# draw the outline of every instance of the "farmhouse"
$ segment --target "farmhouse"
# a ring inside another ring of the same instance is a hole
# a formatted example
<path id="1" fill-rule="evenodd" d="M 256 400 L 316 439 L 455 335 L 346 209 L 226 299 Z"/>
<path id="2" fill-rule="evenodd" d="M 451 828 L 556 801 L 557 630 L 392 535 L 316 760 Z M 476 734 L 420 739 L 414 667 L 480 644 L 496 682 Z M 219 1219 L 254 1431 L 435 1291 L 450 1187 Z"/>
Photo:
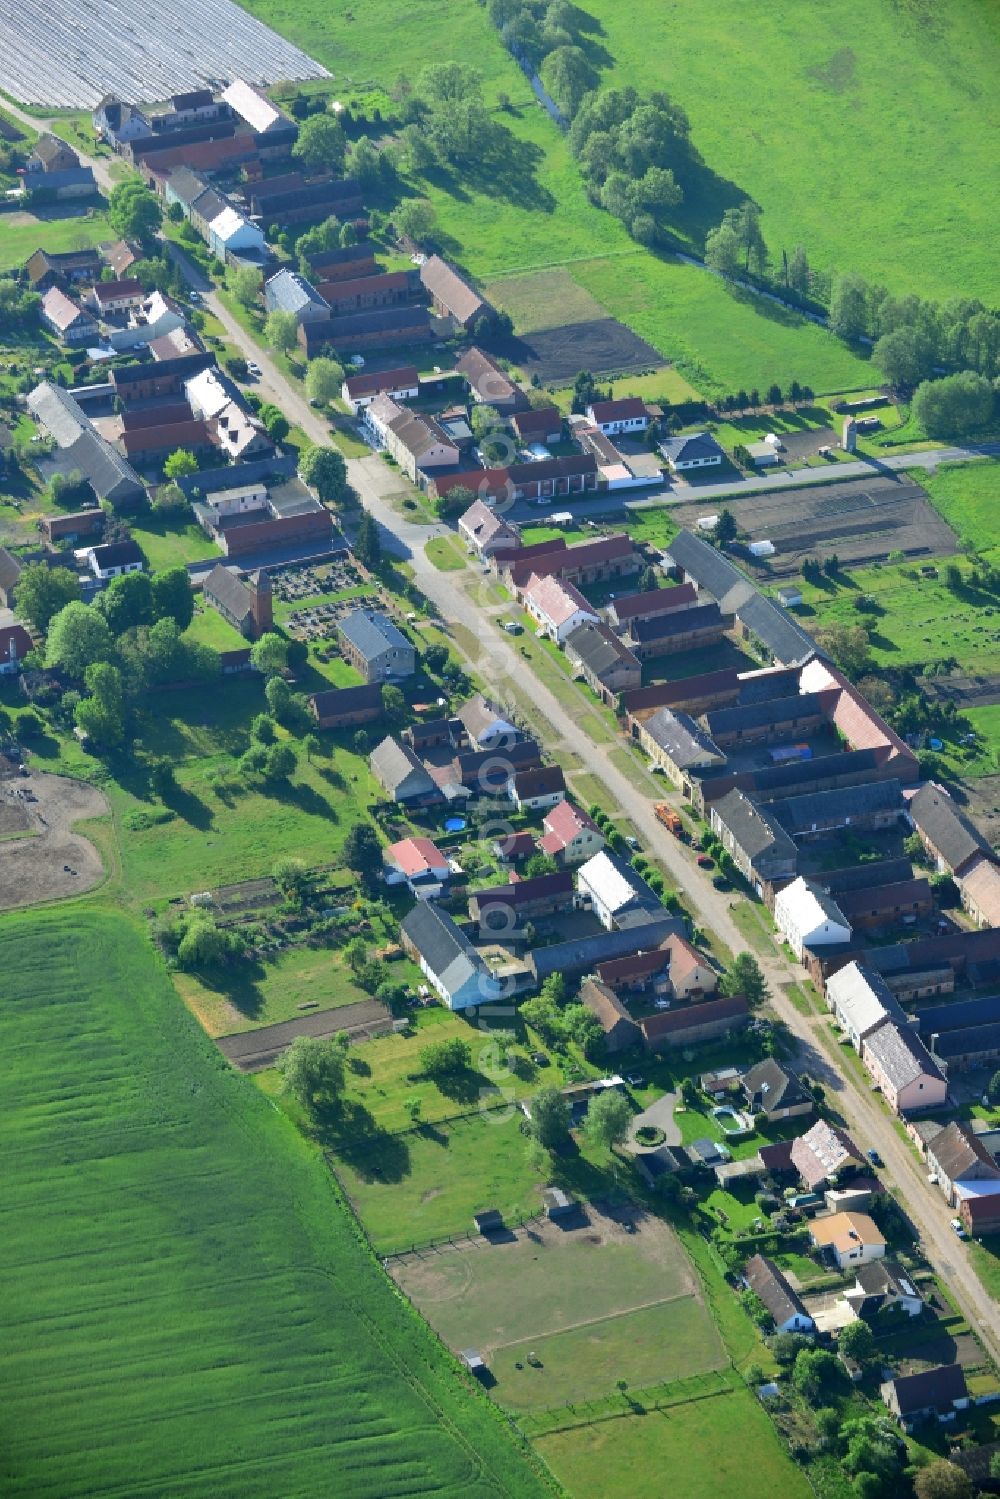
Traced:
<path id="1" fill-rule="evenodd" d="M 330 315 L 330 307 L 306 278 L 293 270 L 283 268 L 265 282 L 263 290 L 265 310 L 269 313 L 275 311 L 290 312 L 299 324 L 317 319 L 328 320 Z"/>
<path id="2" fill-rule="evenodd" d="M 145 568 L 145 559 L 139 546 L 133 539 L 124 541 L 100 545 L 87 549 L 86 560 L 95 576 L 102 581 L 109 581 L 113 578 L 132 572 L 141 571 Z"/>
<path id="3" fill-rule="evenodd" d="M 107 501 L 116 512 L 132 509 L 145 502 L 146 491 L 139 477 L 123 457 L 98 432 L 70 392 L 44 381 L 32 390 L 26 398 L 27 408 L 36 421 L 56 443 L 61 473 L 79 472 L 90 485 L 97 499 Z"/>
<path id="4" fill-rule="evenodd" d="M 808 1115 L 814 1110 L 814 1099 L 795 1074 L 772 1058 L 766 1058 L 742 1074 L 740 1081 L 749 1112 L 753 1114 L 763 1113 L 770 1124 L 783 1119 Z"/>
<path id="5" fill-rule="evenodd" d="M 475 402 L 491 406 L 502 414 L 515 412 L 528 405 L 527 398 L 510 376 L 486 353 L 478 347 L 472 347 L 456 361 L 455 371 L 467 380 Z"/>
<path id="6" fill-rule="evenodd" d="M 260 89 L 242 79 L 236 79 L 222 91 L 221 100 L 259 136 L 273 137 L 278 134 L 289 134 L 293 140 L 298 131 L 293 121 L 268 99 Z"/>
<path id="7" fill-rule="evenodd" d="M 540 631 L 561 645 L 585 622 L 596 624 L 598 620 L 596 612 L 575 586 L 554 576 L 533 574 L 521 591 L 521 601 L 527 611 L 540 627 Z"/>
<path id="8" fill-rule="evenodd" d="M 860 1055 L 863 1043 L 886 1023 L 905 1024 L 908 1018 L 881 975 L 853 961 L 828 978 L 826 985 L 826 1000 L 842 1030 L 846 1033 L 855 1049 Z"/>
<path id="9" fill-rule="evenodd" d="M 391 736 L 386 736 L 369 757 L 370 770 L 393 802 L 429 803 L 440 799 L 440 792 L 422 763 L 410 749 Z"/>
<path id="10" fill-rule="evenodd" d="M 747 1262 L 744 1273 L 748 1288 L 756 1294 L 772 1317 L 777 1333 L 811 1333 L 815 1328 L 814 1321 L 780 1269 L 770 1260 L 759 1254 L 754 1254 Z"/>
<path id="11" fill-rule="evenodd" d="M 618 693 L 638 687 L 641 683 L 642 669 L 639 660 L 607 624 L 588 620 L 569 633 L 565 639 L 566 656 L 574 671 L 585 680 L 598 697 L 612 704 Z"/>
<path id="12" fill-rule="evenodd" d="M 919 789 L 908 805 L 908 814 L 927 851 L 934 860 L 938 870 L 960 876 L 979 856 L 994 857 L 989 842 L 943 787 L 929 781 Z"/>
<path id="13" fill-rule="evenodd" d="M 603 610 L 607 622 L 616 630 L 627 630 L 633 620 L 653 618 L 691 607 L 697 603 L 697 594 L 690 584 L 664 588 L 658 588 L 617 597 Z"/>
<path id="14" fill-rule="evenodd" d="M 681 1009 L 644 1018 L 639 1022 L 645 1046 L 652 1051 L 696 1045 L 704 1041 L 719 1039 L 745 1027 L 749 1021 L 749 1008 L 743 996 L 733 996 L 703 1002 Z"/>
<path id="15" fill-rule="evenodd" d="M 867 929 L 887 925 L 894 925 L 911 918 L 929 915 L 934 909 L 933 890 L 925 878 L 910 878 L 902 881 L 840 891 L 836 895 L 837 903 L 853 929 Z M 869 879 L 874 873 L 869 869 Z"/>
<path id="16" fill-rule="evenodd" d="M 451 918 L 432 902 L 420 901 L 401 923 L 400 932 L 403 947 L 418 963 L 422 973 L 450 1009 L 459 1010 L 496 1001 L 500 993 L 500 986 L 466 935 Z"/>
<path id="17" fill-rule="evenodd" d="M 342 398 L 354 415 L 359 415 L 377 395 L 385 394 L 395 403 L 416 399 L 419 394 L 419 375 L 415 366 L 403 366 L 376 372 L 351 375 L 344 379 L 341 392 Z"/>
<path id="18" fill-rule="evenodd" d="M 950 1074 L 972 1068 L 993 1067 L 1000 1059 L 1000 1022 L 955 1029 L 930 1039 L 934 1056 Z"/>
<path id="19" fill-rule="evenodd" d="M 651 912 L 654 916 L 664 908 L 658 898 L 642 877 L 624 860 L 608 849 L 603 849 L 579 868 L 577 878 L 579 894 L 590 901 L 594 912 L 603 927 L 610 930 L 647 925 Z"/>
<path id="20" fill-rule="evenodd" d="M 419 471 L 458 464 L 459 450 L 449 435 L 435 418 L 400 407 L 388 395 L 380 394 L 370 401 L 364 412 L 364 422 L 409 477 L 416 482 Z"/>
<path id="21" fill-rule="evenodd" d="M 52 285 L 43 295 L 39 311 L 42 323 L 66 344 L 85 342 L 98 339 L 98 327 L 93 317 L 71 298 L 65 294 L 58 285 Z"/>
<path id="22" fill-rule="evenodd" d="M 859 1267 L 856 1273 L 855 1286 L 844 1293 L 843 1299 L 851 1308 L 856 1316 L 872 1320 L 882 1311 L 898 1310 L 909 1317 L 919 1316 L 923 1309 L 923 1299 L 914 1283 L 898 1263 L 888 1257 Z"/>
<path id="23" fill-rule="evenodd" d="M 668 989 L 671 959 L 670 947 L 665 942 L 663 946 L 624 957 L 611 959 L 598 964 L 596 971 L 598 979 L 615 993 L 642 993 L 651 988 L 656 992 L 664 992 Z"/>
<path id="24" fill-rule="evenodd" d="M 1000 1182 L 1000 1168 L 994 1154 L 967 1121 L 952 1120 L 926 1146 L 927 1161 L 932 1175 L 936 1176 L 939 1189 L 950 1206 L 958 1208 L 962 1200 L 960 1189 L 969 1189 L 969 1195 L 977 1190 L 995 1192 L 994 1183 Z"/>
<path id="25" fill-rule="evenodd" d="M 514 433 L 521 442 L 527 444 L 547 444 L 560 442 L 562 435 L 562 414 L 556 406 L 546 406 L 515 411 L 510 417 L 510 425 Z"/>
<path id="26" fill-rule="evenodd" d="M 588 585 L 630 575 L 639 568 L 639 558 L 629 537 L 622 532 L 608 537 L 566 548 L 564 538 L 558 538 L 557 543 L 542 543 L 542 551 L 526 547 L 497 568 L 510 588 L 517 592 L 523 588 L 532 576 L 545 575 L 578 585 Z M 549 466 L 543 462 L 525 466 L 529 470 L 538 470 Z M 552 460 L 556 462 L 567 462 L 571 460 Z"/>
<path id="27" fill-rule="evenodd" d="M 88 295 L 89 302 L 102 317 L 130 312 L 140 306 L 145 296 L 144 288 L 139 281 L 131 278 L 97 282 Z"/>
<path id="28" fill-rule="evenodd" d="M 379 611 L 357 608 L 339 620 L 339 630 L 346 657 L 367 683 L 399 681 L 414 674 L 416 663 L 415 649 L 394 623 Z"/>
<path id="29" fill-rule="evenodd" d="M 567 799 L 563 799 L 546 811 L 543 821 L 543 835 L 538 843 L 538 848 L 564 868 L 581 863 L 603 849 L 605 840 L 593 819 Z"/>
<path id="30" fill-rule="evenodd" d="M 435 311 L 442 315 L 450 315 L 465 330 L 472 330 L 482 317 L 492 320 L 495 315 L 494 310 L 452 266 L 436 255 L 431 255 L 420 265 L 420 280 L 431 298 Z"/>
<path id="31" fill-rule="evenodd" d="M 532 812 L 552 807 L 566 796 L 566 785 L 562 768 L 556 765 L 532 767 L 516 771 L 508 778 L 508 795 L 520 812 Z"/>
<path id="32" fill-rule="evenodd" d="M 954 1363 L 928 1369 L 922 1372 L 888 1380 L 880 1386 L 882 1400 L 906 1432 L 911 1433 L 922 1423 L 932 1420 L 948 1422 L 954 1420 L 957 1410 L 965 1408 L 971 1403 L 962 1364 Z"/>
<path id="33" fill-rule="evenodd" d="M 388 349 L 429 342 L 434 335 L 427 309 L 419 305 L 405 305 L 397 307 L 379 308 L 352 314 L 342 314 L 325 321 L 319 319 L 303 321 L 298 330 L 298 341 L 307 357 L 311 358 L 328 347 L 340 354 L 366 353 L 370 350 Z"/>
<path id="34" fill-rule="evenodd" d="M 508 744 L 485 750 L 461 753 L 454 758 L 451 769 L 451 779 L 454 785 L 463 787 L 475 795 L 497 797 L 506 795 L 509 778 L 513 770 L 529 768 L 541 764 L 538 745 L 529 738 L 519 738 Z"/>
<path id="35" fill-rule="evenodd" d="M 408 837 L 383 850 L 383 875 L 387 885 L 406 884 L 413 895 L 433 895 L 450 878 L 451 868 L 447 857 L 436 846 L 429 837 Z"/>
<path id="36" fill-rule="evenodd" d="M 481 935 L 507 940 L 524 934 L 524 924 L 537 918 L 572 909 L 575 895 L 571 872 L 561 872 L 524 879 L 514 876 L 509 884 L 493 886 L 469 894 L 469 915 L 478 924 Z"/>
<path id="37" fill-rule="evenodd" d="M 335 729 L 358 726 L 373 722 L 381 717 L 383 711 L 381 687 L 378 683 L 359 686 L 325 690 L 311 695 L 307 701 L 320 729 Z"/>
<path id="38" fill-rule="evenodd" d="M 61 515 L 45 516 L 40 519 L 40 526 L 47 540 L 52 543 L 64 541 L 72 542 L 90 536 L 99 536 L 103 534 L 105 519 L 103 511 L 97 506 L 90 509 Z"/>
<path id="39" fill-rule="evenodd" d="M 76 153 L 67 143 L 48 132 L 44 132 L 37 139 L 26 161 L 26 168 L 29 174 L 67 171 L 80 166 L 80 160 Z"/>
<path id="40" fill-rule="evenodd" d="M 757 807 L 742 791 L 734 790 L 711 805 L 710 820 L 712 830 L 732 857 L 741 873 L 753 886 L 762 895 L 764 883 L 795 876 L 798 857 L 794 842 L 768 809 Z"/>
<path id="41" fill-rule="evenodd" d="M 372 274 L 376 274 L 378 269 L 370 243 L 359 242 L 354 245 L 323 250 L 308 257 L 309 275 L 319 287 L 328 282 L 356 279 Z"/>
<path id="42" fill-rule="evenodd" d="M 669 990 L 673 997 L 680 1000 L 700 1000 L 704 995 L 716 993 L 718 985 L 718 976 L 715 970 L 702 954 L 681 934 L 673 933 L 665 940 L 663 945 L 669 959 Z"/>
<path id="43" fill-rule="evenodd" d="M 809 1224 L 809 1236 L 813 1246 L 828 1253 L 842 1271 L 884 1257 L 887 1243 L 872 1219 L 866 1214 L 855 1212 L 840 1212 L 815 1219 Z"/>
<path id="44" fill-rule="evenodd" d="M 1000 870 L 992 858 L 984 855 L 975 857 L 966 864 L 958 882 L 962 905 L 979 927 L 1000 927 Z"/>
<path id="45" fill-rule="evenodd" d="M 17 583 L 23 570 L 23 563 L 5 547 L 0 547 L 0 604 L 6 608 L 12 607 Z"/>
<path id="46" fill-rule="evenodd" d="M 861 1167 L 863 1163 L 860 1153 L 846 1132 L 825 1120 L 819 1120 L 803 1135 L 794 1140 L 791 1147 L 791 1162 L 810 1191 L 815 1191 L 828 1183 L 836 1184 L 842 1175 Z"/>
<path id="47" fill-rule="evenodd" d="M 472 747 L 481 750 L 491 749 L 501 745 L 508 746 L 521 737 L 514 723 L 507 718 L 499 707 L 486 700 L 482 694 L 476 694 L 459 707 L 457 717 L 464 730 Z"/>
<path id="48" fill-rule="evenodd" d="M 655 766 L 664 771 L 675 785 L 689 794 L 691 774 L 725 764 L 725 756 L 709 735 L 687 714 L 662 707 L 639 726 L 638 739 Z"/>
<path id="49" fill-rule="evenodd" d="M 613 990 L 598 979 L 588 978 L 581 987 L 579 999 L 600 1021 L 604 1034 L 605 1049 L 611 1054 L 630 1049 L 640 1044 L 642 1039 L 641 1031 Z"/>
<path id="50" fill-rule="evenodd" d="M 99 278 L 101 271 L 101 259 L 97 250 L 89 249 L 61 252 L 50 252 L 39 248 L 27 259 L 25 269 L 31 289 L 40 293 L 52 286 L 94 282 Z"/>
<path id="51" fill-rule="evenodd" d="M 786 831 L 796 838 L 808 838 L 844 828 L 853 827 L 875 830 L 893 827 L 898 822 L 902 808 L 902 787 L 898 780 L 893 779 L 781 799 L 774 807 L 775 818 Z"/>
<path id="52" fill-rule="evenodd" d="M 684 436 L 669 438 L 659 444 L 659 450 L 672 472 L 681 473 L 703 468 L 720 466 L 726 457 L 724 451 L 713 436 L 705 431 Z"/>
<path id="53" fill-rule="evenodd" d="M 720 644 L 726 624 L 716 603 L 708 602 L 650 617 L 640 616 L 630 620 L 624 635 L 632 651 L 639 660 L 708 648 Z"/>
<path id="54" fill-rule="evenodd" d="M 31 637 L 24 625 L 19 620 L 12 623 L 0 624 L 0 674 L 13 675 L 18 671 L 20 664 L 33 647 Z"/>
<path id="55" fill-rule="evenodd" d="M 502 550 L 509 551 L 517 548 L 520 543 L 520 531 L 514 524 L 506 521 L 496 510 L 481 499 L 477 499 L 474 503 L 458 520 L 457 527 L 460 535 L 479 557 L 487 558 Z"/>
<path id="56" fill-rule="evenodd" d="M 664 912 L 663 916 L 654 918 L 647 925 L 612 931 L 602 931 L 592 936 L 573 939 L 533 950 L 527 959 L 538 984 L 555 972 L 570 975 L 592 973 L 605 963 L 653 949 L 669 937 L 678 934 L 682 923 Z"/>
<path id="57" fill-rule="evenodd" d="M 723 748 L 769 743 L 797 736 L 804 738 L 820 729 L 828 719 L 829 695 L 795 693 L 748 702 L 711 711 L 705 715 L 704 722 L 713 739 Z"/>
<path id="58" fill-rule="evenodd" d="M 201 498 L 192 500 L 192 509 L 202 527 L 229 557 L 247 556 L 277 547 L 309 545 L 319 551 L 328 546 L 333 533 L 332 515 L 297 478 L 292 478 L 270 485 L 265 478 L 250 478 L 251 474 L 266 474 L 268 470 L 265 459 L 263 464 L 241 464 L 237 469 L 225 468 L 194 476 L 199 482 L 193 487 L 202 491 Z M 279 459 L 275 464 L 279 475 L 282 471 Z"/>
<path id="59" fill-rule="evenodd" d="M 774 911 L 775 924 L 791 947 L 796 957 L 801 961 L 804 949 L 851 941 L 851 928 L 839 907 L 830 895 L 814 882 L 800 877 L 779 892 L 775 900 Z"/>
<path id="60" fill-rule="evenodd" d="M 261 570 L 251 576 L 247 583 L 242 582 L 235 574 L 220 564 L 216 566 L 203 582 L 203 597 L 205 602 L 223 617 L 236 630 L 248 640 L 256 640 L 273 626 L 273 597 L 270 577 L 266 570 Z"/>
<path id="61" fill-rule="evenodd" d="M 628 397 L 623 399 L 598 401 L 588 406 L 586 413 L 589 421 L 605 436 L 625 435 L 645 432 L 649 426 L 650 416 L 644 402 L 638 397 Z"/>

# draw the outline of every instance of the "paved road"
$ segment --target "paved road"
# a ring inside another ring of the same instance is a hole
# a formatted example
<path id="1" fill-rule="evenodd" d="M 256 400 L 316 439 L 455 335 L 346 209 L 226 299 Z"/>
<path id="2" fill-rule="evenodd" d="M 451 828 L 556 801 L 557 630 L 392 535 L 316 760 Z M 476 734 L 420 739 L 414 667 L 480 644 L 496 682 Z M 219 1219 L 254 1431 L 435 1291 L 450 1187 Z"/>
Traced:
<path id="1" fill-rule="evenodd" d="M 899 1136 L 876 1096 L 850 1075 L 833 1066 L 819 1037 L 826 1027 L 825 1018 L 802 1016 L 787 996 L 785 986 L 802 981 L 803 972 L 773 947 L 758 957 L 772 990 L 774 1008 L 795 1039 L 798 1065 L 825 1085 L 830 1101 L 862 1148 L 876 1147 L 886 1164 L 886 1174 L 917 1228 L 927 1252 L 995 1357 L 1000 1358 L 1000 1324 L 997 1308 L 968 1264 L 967 1251 L 948 1228 L 949 1213 L 939 1194 L 926 1181 L 918 1162 Z M 387 546 L 412 564 L 415 583 L 436 607 L 446 627 L 457 623 L 465 628 L 455 645 L 501 702 L 510 698 L 507 684 L 526 675 L 523 659 L 496 627 L 495 618 L 505 607 L 491 602 L 483 589 L 476 598 L 477 578 L 471 573 L 439 572 L 425 556 L 424 545 L 431 535 L 452 534 L 446 525 L 425 526 L 401 518 L 386 497 L 399 490 L 399 479 L 377 456 L 348 460 L 349 479 L 382 529 Z M 574 757 L 606 786 L 611 801 L 640 829 L 650 853 L 663 865 L 688 906 L 736 954 L 748 946 L 732 915 L 729 896 L 716 890 L 697 868 L 692 853 L 651 816 L 651 800 L 610 760 L 608 746 L 594 744 L 571 713 L 539 679 L 531 677 L 530 696 L 549 750 L 558 763 L 561 751 Z M 260 391 L 275 402 L 313 441 L 329 443 L 328 425 L 277 369 L 266 350 L 239 326 L 212 292 L 205 292 L 206 302 L 241 352 L 262 367 Z M 471 635 L 479 643 L 478 650 L 464 648 Z M 186 262 L 192 279 L 205 280 Z M 940 450 L 969 457 L 966 449 Z"/>

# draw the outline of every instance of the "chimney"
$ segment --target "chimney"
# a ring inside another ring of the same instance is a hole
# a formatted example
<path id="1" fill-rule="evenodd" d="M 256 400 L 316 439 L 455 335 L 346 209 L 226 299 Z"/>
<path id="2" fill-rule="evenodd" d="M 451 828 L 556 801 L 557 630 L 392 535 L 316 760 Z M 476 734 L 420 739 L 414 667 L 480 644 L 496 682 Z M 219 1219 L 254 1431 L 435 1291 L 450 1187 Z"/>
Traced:
<path id="1" fill-rule="evenodd" d="M 249 585 L 251 594 L 251 608 L 254 625 L 253 634 L 254 639 L 258 639 L 273 627 L 273 606 L 272 587 L 269 574 L 266 569 L 262 569 L 250 577 Z"/>

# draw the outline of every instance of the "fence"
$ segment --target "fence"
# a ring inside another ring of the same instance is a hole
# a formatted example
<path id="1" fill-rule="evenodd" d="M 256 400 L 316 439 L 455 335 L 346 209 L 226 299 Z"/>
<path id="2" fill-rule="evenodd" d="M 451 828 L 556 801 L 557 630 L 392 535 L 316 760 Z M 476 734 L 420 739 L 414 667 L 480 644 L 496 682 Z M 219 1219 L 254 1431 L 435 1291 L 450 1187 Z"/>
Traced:
<path id="1" fill-rule="evenodd" d="M 530 1438 L 631 1416 L 652 1410 L 662 1410 L 716 1398 L 734 1392 L 742 1383 L 730 1369 L 723 1369 L 625 1393 L 572 1404 L 565 1407 L 520 1414 L 518 1424 Z"/>

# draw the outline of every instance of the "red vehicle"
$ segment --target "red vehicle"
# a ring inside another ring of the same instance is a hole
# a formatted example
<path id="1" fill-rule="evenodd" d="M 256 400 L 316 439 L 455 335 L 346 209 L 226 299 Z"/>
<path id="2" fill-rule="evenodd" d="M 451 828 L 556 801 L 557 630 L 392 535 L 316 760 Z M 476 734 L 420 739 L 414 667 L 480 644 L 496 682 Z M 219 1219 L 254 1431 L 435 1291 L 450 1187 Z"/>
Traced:
<path id="1" fill-rule="evenodd" d="M 702 853 L 697 856 L 697 863 L 699 867 L 706 869 L 714 867 L 714 861 L 708 854 Z"/>

